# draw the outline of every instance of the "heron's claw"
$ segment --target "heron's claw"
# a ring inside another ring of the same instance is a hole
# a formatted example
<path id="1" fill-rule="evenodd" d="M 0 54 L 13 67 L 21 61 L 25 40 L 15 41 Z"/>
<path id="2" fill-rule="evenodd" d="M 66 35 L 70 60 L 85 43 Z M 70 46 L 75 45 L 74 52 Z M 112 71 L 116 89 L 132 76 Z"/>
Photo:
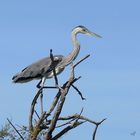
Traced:
<path id="1" fill-rule="evenodd" d="M 39 90 L 41 87 L 41 86 L 37 84 L 36 86 Z"/>
<path id="2" fill-rule="evenodd" d="M 40 85 L 42 81 L 41 79 L 38 84 L 36 86 L 39 90 L 41 87 L 41 85 Z"/>

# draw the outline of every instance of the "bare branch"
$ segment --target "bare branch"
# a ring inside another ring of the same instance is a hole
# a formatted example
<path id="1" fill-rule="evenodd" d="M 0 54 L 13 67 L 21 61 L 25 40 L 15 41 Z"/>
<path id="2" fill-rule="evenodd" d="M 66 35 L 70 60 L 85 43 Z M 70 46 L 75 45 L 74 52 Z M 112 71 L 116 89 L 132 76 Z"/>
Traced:
<path id="1" fill-rule="evenodd" d="M 64 124 L 58 126 L 55 128 L 61 127 L 65 125 L 69 124 L 73 121 L 76 120 L 77 122 L 79 118 L 73 118 L 73 119 Z M 80 116 L 82 114 L 83 110 L 83 107 L 79 115 Z M 66 119 L 66 118 L 65 117 L 65 119 Z M 59 119 L 58 118 L 58 120 L 59 120 Z M 64 120 L 64 119 L 63 118 L 63 120 Z"/>
<path id="2" fill-rule="evenodd" d="M 32 101 L 30 110 L 29 121 L 29 128 L 30 132 L 31 132 L 33 128 L 32 119 L 33 121 L 33 116 L 35 108 L 35 104 L 37 103 L 37 100 L 40 95 L 42 92 L 42 88 L 40 88 L 37 92 L 35 96 Z"/>
<path id="3" fill-rule="evenodd" d="M 36 115 L 38 118 L 39 120 L 40 118 L 40 117 L 36 110 L 34 111 Z"/>
<path id="4" fill-rule="evenodd" d="M 75 118 L 75 116 L 78 114 L 76 114 L 69 116 L 65 117 L 61 117 L 57 119 L 59 120 L 69 120 Z"/>
<path id="5" fill-rule="evenodd" d="M 24 140 L 23 136 L 20 134 L 20 133 L 12 123 L 7 117 L 7 120 L 9 123 L 13 128 L 20 137 L 22 140 Z"/>
<path id="6" fill-rule="evenodd" d="M 56 126 L 56 128 L 62 127 L 69 124 L 75 120 L 75 118 L 67 122 L 60 125 Z"/>
<path id="7" fill-rule="evenodd" d="M 96 122 L 88 118 L 76 113 L 76 114 L 69 116 L 65 117 L 61 117 L 57 120 L 64 120 L 77 119 L 77 118 L 81 120 L 83 120 L 87 122 L 91 123 L 95 125 L 99 125 L 104 121 L 107 119 L 103 119 L 102 121 L 98 122 Z"/>
<path id="8" fill-rule="evenodd" d="M 72 129 L 73 129 L 80 125 L 84 123 L 85 122 L 75 122 L 65 128 L 51 139 L 52 140 L 57 140 L 59 138 Z"/>
<path id="9" fill-rule="evenodd" d="M 73 65 L 73 69 L 74 68 L 78 65 L 83 61 L 89 57 L 91 55 L 89 54 L 87 55 L 79 61 Z"/>
<path id="10" fill-rule="evenodd" d="M 72 84 L 72 86 L 77 92 L 80 96 L 82 100 L 86 100 L 86 98 L 84 98 L 81 92 L 77 87 Z"/>
<path id="11" fill-rule="evenodd" d="M 51 89 L 56 89 L 58 87 L 54 86 L 44 86 L 43 89 L 47 88 L 45 89 L 49 88 L 48 89 L 50 88 Z"/>
<path id="12" fill-rule="evenodd" d="M 103 120 L 97 123 L 95 129 L 93 133 L 93 137 L 92 140 L 95 140 L 95 138 L 97 131 L 98 127 L 102 122 L 106 120 L 107 119 L 103 119 Z"/>

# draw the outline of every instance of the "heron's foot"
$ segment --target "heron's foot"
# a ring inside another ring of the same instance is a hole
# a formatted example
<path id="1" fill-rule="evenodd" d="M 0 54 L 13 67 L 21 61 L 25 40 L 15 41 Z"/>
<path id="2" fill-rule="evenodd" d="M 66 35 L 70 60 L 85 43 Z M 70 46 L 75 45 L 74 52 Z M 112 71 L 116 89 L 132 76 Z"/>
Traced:
<path id="1" fill-rule="evenodd" d="M 44 88 L 43 86 L 42 86 L 38 85 L 36 86 L 38 90 L 40 90 L 41 93 Z"/>
<path id="2" fill-rule="evenodd" d="M 42 88 L 41 84 L 42 80 L 40 80 L 38 84 L 35 86 L 39 89 Z"/>
<path id="3" fill-rule="evenodd" d="M 36 86 L 39 90 L 41 88 L 40 84 L 37 84 Z"/>

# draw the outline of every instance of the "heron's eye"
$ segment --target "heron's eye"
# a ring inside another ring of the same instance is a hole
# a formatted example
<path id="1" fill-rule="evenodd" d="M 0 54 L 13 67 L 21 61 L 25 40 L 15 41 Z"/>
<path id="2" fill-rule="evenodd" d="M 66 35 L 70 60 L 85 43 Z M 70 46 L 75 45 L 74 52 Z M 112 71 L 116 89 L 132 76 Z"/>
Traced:
<path id="1" fill-rule="evenodd" d="M 86 32 L 86 29 L 83 29 L 83 32 Z"/>

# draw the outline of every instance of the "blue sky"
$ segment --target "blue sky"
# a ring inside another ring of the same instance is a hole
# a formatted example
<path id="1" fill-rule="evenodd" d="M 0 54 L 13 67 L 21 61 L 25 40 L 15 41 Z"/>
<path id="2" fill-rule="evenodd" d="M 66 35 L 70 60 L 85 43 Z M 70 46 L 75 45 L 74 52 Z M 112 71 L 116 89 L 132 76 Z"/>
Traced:
<path id="1" fill-rule="evenodd" d="M 82 78 L 76 84 L 83 93 L 87 100 L 82 102 L 72 89 L 69 95 L 66 104 L 64 114 L 71 114 L 80 112 L 81 108 L 84 107 L 84 115 L 94 120 L 100 120 L 104 118 L 108 118 L 99 129 L 97 136 L 97 140 L 107 139 L 108 140 L 116 140 L 120 139 L 135 140 L 140 139 L 140 100 L 140 85 L 139 87 L 140 79 L 140 34 L 140 7 L 139 9 L 140 2 L 137 0 L 121 0 L 113 1 L 109 0 L 103 1 L 99 0 L 73 1 L 75 0 L 67 1 L 62 0 L 56 1 L 43 0 L 41 1 L 34 0 L 28 1 L 6 0 L 4 1 L 0 1 L 0 66 L 1 64 L 0 74 L 0 126 L 5 122 L 7 117 L 11 118 L 15 123 L 23 125 L 29 124 L 28 123 L 29 106 L 36 90 L 35 87 L 38 81 L 34 81 L 27 84 L 13 84 L 11 78 L 13 75 L 29 64 L 45 56 L 49 55 L 49 50 L 53 49 L 54 54 L 60 54 L 67 55 L 72 49 L 70 34 L 72 29 L 73 28 L 78 25 L 83 25 L 104 37 L 99 39 L 81 35 L 78 38 L 81 44 L 81 50 L 77 60 L 86 55 L 87 54 L 91 54 L 90 58 L 77 67 L 76 76 L 82 75 Z M 63 138 L 68 140 L 77 138 L 82 139 L 90 139 L 92 132 L 92 125 L 85 124 L 74 131 L 72 131 Z M 69 67 L 59 77 L 61 84 L 67 79 L 69 72 Z M 131 137 L 130 133 L 136 130 L 136 135 Z M 51 95 L 47 95 L 47 99 L 54 95 L 54 91 Z M 52 80 L 48 80 L 47 83 L 52 84 Z"/>

